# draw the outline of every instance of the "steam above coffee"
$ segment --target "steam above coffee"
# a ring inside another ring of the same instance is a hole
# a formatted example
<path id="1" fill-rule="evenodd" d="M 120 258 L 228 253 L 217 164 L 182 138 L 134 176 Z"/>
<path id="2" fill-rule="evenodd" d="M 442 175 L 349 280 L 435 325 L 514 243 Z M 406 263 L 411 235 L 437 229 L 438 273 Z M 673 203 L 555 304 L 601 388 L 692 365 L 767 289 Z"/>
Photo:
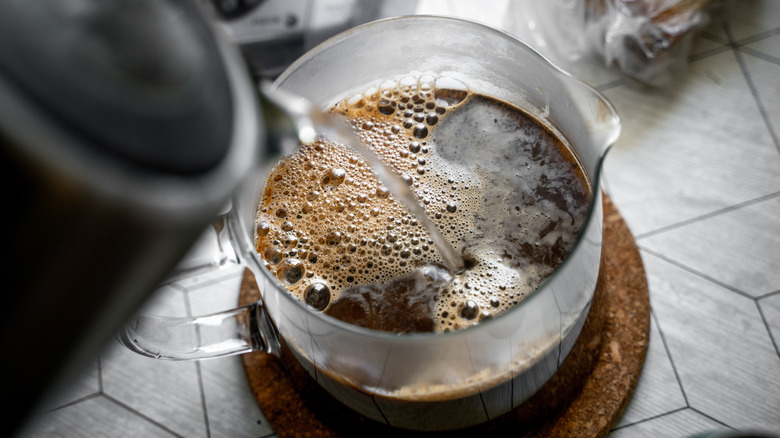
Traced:
<path id="1" fill-rule="evenodd" d="M 495 98 L 469 91 L 465 85 L 448 78 L 427 75 L 386 82 L 339 102 L 331 110 L 348 118 L 362 141 L 373 149 L 382 160 L 403 177 L 437 227 L 465 259 L 467 270 L 456 275 L 447 271 L 426 230 L 378 180 L 369 165 L 351 149 L 326 139 L 301 147 L 296 154 L 278 163 L 268 179 L 257 213 L 256 250 L 287 290 L 310 306 L 352 324 L 390 332 L 439 332 L 465 327 L 504 312 L 530 294 L 554 271 L 571 249 L 585 221 L 592 189 L 566 141 L 524 110 Z"/>

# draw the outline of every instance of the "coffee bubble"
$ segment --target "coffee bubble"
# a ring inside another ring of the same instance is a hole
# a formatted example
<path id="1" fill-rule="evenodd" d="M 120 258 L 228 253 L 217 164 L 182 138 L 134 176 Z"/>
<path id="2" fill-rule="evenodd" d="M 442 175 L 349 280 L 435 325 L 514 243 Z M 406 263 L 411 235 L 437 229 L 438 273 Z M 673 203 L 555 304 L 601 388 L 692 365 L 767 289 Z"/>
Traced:
<path id="1" fill-rule="evenodd" d="M 428 134 L 428 128 L 425 124 L 421 123 L 418 123 L 414 125 L 413 133 L 414 137 L 419 138 L 419 139 L 426 138 Z"/>
<path id="2" fill-rule="evenodd" d="M 479 312 L 479 307 L 477 303 L 469 299 L 463 306 L 461 310 L 460 315 L 463 319 L 470 320 L 475 319 Z"/>
<path id="3" fill-rule="evenodd" d="M 342 234 L 337 231 L 333 231 L 327 234 L 326 241 L 328 245 L 333 246 L 340 244 L 342 239 Z"/>
<path id="4" fill-rule="evenodd" d="M 317 310 L 323 311 L 330 303 L 331 297 L 330 290 L 327 285 L 319 282 L 316 282 L 307 287 L 305 291 L 304 298 L 305 303 Z"/>
<path id="5" fill-rule="evenodd" d="M 268 234 L 270 230 L 270 226 L 267 222 L 263 221 L 258 221 L 256 227 L 256 233 L 257 237 L 264 237 Z"/>
<path id="6" fill-rule="evenodd" d="M 278 272 L 280 275 L 280 279 L 290 285 L 293 285 L 303 278 L 305 273 L 305 269 L 301 261 L 295 258 L 285 259 L 283 264 L 279 268 Z"/>
<path id="7" fill-rule="evenodd" d="M 274 264 L 278 264 L 282 259 L 282 254 L 280 250 L 274 247 L 269 247 L 271 248 L 267 248 L 263 254 L 263 258 L 269 263 Z"/>
<path id="8" fill-rule="evenodd" d="M 344 182 L 346 175 L 346 171 L 341 168 L 330 168 L 322 178 L 321 182 L 323 186 L 333 188 L 337 187 Z"/>

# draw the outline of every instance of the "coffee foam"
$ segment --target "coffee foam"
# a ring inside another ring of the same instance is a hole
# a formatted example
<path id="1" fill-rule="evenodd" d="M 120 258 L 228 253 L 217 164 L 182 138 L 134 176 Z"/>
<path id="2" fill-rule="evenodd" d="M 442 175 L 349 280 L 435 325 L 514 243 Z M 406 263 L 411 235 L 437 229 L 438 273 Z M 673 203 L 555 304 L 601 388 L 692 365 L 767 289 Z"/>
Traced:
<path id="1" fill-rule="evenodd" d="M 256 248 L 268 267 L 290 292 L 321 311 L 357 285 L 382 285 L 423 267 L 441 271 L 431 277 L 447 279 L 439 294 L 432 298 L 434 331 L 443 331 L 465 327 L 504 312 L 536 288 L 560 260 L 545 260 L 549 255 L 567 252 L 582 225 L 589 195 L 587 184 L 581 172 L 572 180 L 574 159 L 560 142 L 537 123 L 516 119 L 519 109 L 485 101 L 454 79 L 425 75 L 384 82 L 344 99 L 332 109 L 348 118 L 362 141 L 374 149 L 379 157 L 406 180 L 434 223 L 459 252 L 463 253 L 469 267 L 462 275 L 449 276 L 426 229 L 381 185 L 367 162 L 346 146 L 321 138 L 279 163 L 270 175 L 257 214 Z M 584 188 L 584 193 L 572 195 L 566 190 L 573 184 Z M 539 200 L 540 188 L 556 195 Z M 565 247 L 559 251 L 542 251 L 557 245 Z"/>

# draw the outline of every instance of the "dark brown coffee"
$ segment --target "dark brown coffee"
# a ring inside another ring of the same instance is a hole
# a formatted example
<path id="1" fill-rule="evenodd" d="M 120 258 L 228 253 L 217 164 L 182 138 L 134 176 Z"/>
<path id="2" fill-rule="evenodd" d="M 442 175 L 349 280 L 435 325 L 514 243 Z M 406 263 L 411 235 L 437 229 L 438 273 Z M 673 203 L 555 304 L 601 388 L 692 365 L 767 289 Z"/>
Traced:
<path id="1" fill-rule="evenodd" d="M 497 315 L 518 303 L 543 282 L 570 251 L 584 223 L 591 194 L 587 179 L 567 143 L 531 114 L 506 102 L 426 77 L 388 82 L 338 103 L 332 110 L 345 116 L 357 130 L 361 139 L 406 180 L 431 219 L 463 257 L 468 269 L 456 275 L 447 271 L 427 232 L 376 178 L 370 166 L 359 155 L 344 146 L 322 138 L 279 163 L 269 176 L 257 215 L 256 248 L 266 264 L 292 294 L 314 308 L 352 324 L 390 332 L 440 332 L 466 327 Z"/>

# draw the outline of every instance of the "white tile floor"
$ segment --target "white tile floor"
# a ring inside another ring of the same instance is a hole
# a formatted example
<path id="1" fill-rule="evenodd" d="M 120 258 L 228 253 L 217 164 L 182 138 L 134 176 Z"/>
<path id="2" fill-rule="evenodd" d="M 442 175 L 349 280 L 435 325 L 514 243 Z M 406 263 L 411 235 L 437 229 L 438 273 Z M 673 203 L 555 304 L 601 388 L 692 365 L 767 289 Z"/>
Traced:
<path id="1" fill-rule="evenodd" d="M 651 338 L 645 367 L 635 395 L 610 436 L 619 437 L 684 437 L 711 430 L 760 430 L 780 433 L 780 104 L 780 2 L 773 0 L 737 0 L 724 23 L 711 23 L 696 40 L 687 74 L 678 86 L 661 94 L 635 89 L 614 72 L 589 65 L 578 70 L 580 76 L 601 90 L 616 106 L 623 120 L 623 133 L 607 159 L 605 187 L 633 231 L 643 257 L 649 281 L 652 315 Z M 26 437 L 136 436 L 143 437 L 261 437 L 274 435 L 249 391 L 240 360 L 236 357 L 193 363 L 164 362 L 143 358 L 112 344 L 70 389 L 49 402 L 51 407 L 22 434 Z M 233 269 L 206 276 L 193 276 L 163 288 L 155 298 L 159 305 L 200 313 L 218 300 L 228 306 L 236 300 L 241 271 Z M 476 11 L 466 1 L 420 1 L 418 12 L 467 16 L 512 30 L 511 2 L 482 0 Z"/>

